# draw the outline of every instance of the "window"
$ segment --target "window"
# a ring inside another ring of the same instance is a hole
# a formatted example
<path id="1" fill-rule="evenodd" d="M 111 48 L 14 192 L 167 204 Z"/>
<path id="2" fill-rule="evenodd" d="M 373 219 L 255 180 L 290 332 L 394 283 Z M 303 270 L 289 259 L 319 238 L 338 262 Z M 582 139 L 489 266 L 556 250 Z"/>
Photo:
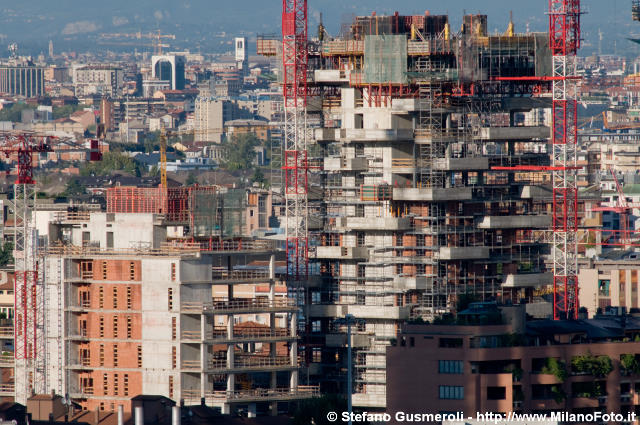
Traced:
<path id="1" fill-rule="evenodd" d="M 113 363 L 114 367 L 118 367 L 118 345 L 116 344 L 114 344 L 113 349 Z"/>
<path id="2" fill-rule="evenodd" d="M 172 317 L 172 340 L 176 340 L 177 334 L 177 322 L 176 317 Z"/>
<path id="3" fill-rule="evenodd" d="M 104 288 L 105 287 L 101 286 L 99 288 L 99 308 L 104 308 Z"/>
<path id="4" fill-rule="evenodd" d="M 113 289 L 113 308 L 117 310 L 118 308 L 118 290 L 115 286 Z"/>
<path id="5" fill-rule="evenodd" d="M 127 339 L 131 339 L 132 337 L 132 320 L 131 316 L 127 316 Z"/>
<path id="6" fill-rule="evenodd" d="M 108 393 L 108 376 L 105 372 L 103 375 L 103 395 L 107 395 Z"/>
<path id="7" fill-rule="evenodd" d="M 599 280 L 598 285 L 598 295 L 607 297 L 610 296 L 610 280 L 608 279 L 606 280 Z"/>
<path id="8" fill-rule="evenodd" d="M 104 318 L 105 317 L 101 316 L 99 318 L 99 334 L 101 338 L 104 338 Z"/>
<path id="9" fill-rule="evenodd" d="M 173 305 L 173 290 L 172 288 L 168 288 L 168 308 L 171 312 Z"/>
<path id="10" fill-rule="evenodd" d="M 439 346 L 443 348 L 461 348 L 463 344 L 463 342 L 462 338 L 440 338 L 439 341 Z"/>
<path id="11" fill-rule="evenodd" d="M 132 309 L 132 288 L 129 286 L 128 285 L 126 289 L 127 305 L 127 309 Z"/>
<path id="12" fill-rule="evenodd" d="M 169 398 L 173 398 L 174 388 L 174 378 L 173 376 L 169 376 Z"/>
<path id="13" fill-rule="evenodd" d="M 114 375 L 114 383 L 113 387 L 114 395 L 119 395 L 119 377 L 117 373 L 115 374 Z"/>
<path id="14" fill-rule="evenodd" d="M 487 387 L 487 400 L 502 400 L 506 399 L 506 387 Z"/>
<path id="15" fill-rule="evenodd" d="M 128 378 L 128 374 L 124 374 L 123 379 L 123 390 L 124 396 L 128 396 L 129 394 L 128 383 L 129 385 Z"/>
<path id="16" fill-rule="evenodd" d="M 447 399 L 464 400 L 464 387 L 460 386 L 439 386 L 439 399 Z"/>
<path id="17" fill-rule="evenodd" d="M 105 404 L 104 402 L 100 402 L 100 410 L 103 411 L 105 410 Z"/>
<path id="18" fill-rule="evenodd" d="M 107 280 L 107 263 L 108 262 L 104 261 L 101 263 L 102 271 L 102 278 L 103 280 Z"/>
<path id="19" fill-rule="evenodd" d="M 171 263 L 171 280 L 174 281 L 176 280 L 176 265 L 175 263 Z"/>
<path id="20" fill-rule="evenodd" d="M 142 366 L 142 347 L 143 346 L 139 345 L 137 347 L 137 363 L 139 368 L 143 367 Z"/>
<path id="21" fill-rule="evenodd" d="M 172 369 L 175 369 L 177 365 L 177 350 L 175 346 L 173 347 L 172 348 Z"/>
<path id="22" fill-rule="evenodd" d="M 104 366 L 104 361 L 105 355 L 104 350 L 105 352 L 105 348 L 104 344 L 100 344 L 99 349 L 99 364 L 100 366 Z"/>
<path id="23" fill-rule="evenodd" d="M 315 320 L 317 321 L 312 321 L 312 332 L 321 332 L 321 321 L 319 320 Z"/>
<path id="24" fill-rule="evenodd" d="M 129 267 L 129 271 L 130 277 L 129 275 L 130 280 L 135 280 L 136 275 L 135 264 L 134 262 L 130 262 Z"/>
<path id="25" fill-rule="evenodd" d="M 455 360 L 439 360 L 438 365 L 438 373 L 443 374 L 463 374 L 463 362 Z"/>
<path id="26" fill-rule="evenodd" d="M 113 338 L 118 338 L 118 316 L 114 316 L 113 319 Z"/>

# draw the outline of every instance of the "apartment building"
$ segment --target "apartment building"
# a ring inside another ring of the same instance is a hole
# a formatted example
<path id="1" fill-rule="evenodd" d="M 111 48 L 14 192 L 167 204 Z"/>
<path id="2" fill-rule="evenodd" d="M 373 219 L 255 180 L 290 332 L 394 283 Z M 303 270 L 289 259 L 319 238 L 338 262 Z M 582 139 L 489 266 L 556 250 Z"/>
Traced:
<path id="1" fill-rule="evenodd" d="M 109 65 L 86 65 L 73 70 L 73 82 L 76 92 L 76 96 L 85 96 L 93 94 L 97 94 L 110 97 L 116 97 L 121 95 L 124 82 L 124 72 L 121 68 Z"/>
<path id="2" fill-rule="evenodd" d="M 477 412 L 505 413 L 509 412 L 534 413 L 564 412 L 573 413 L 614 412 L 619 413 L 638 412 L 640 385 L 637 353 L 640 348 L 639 318 L 628 316 L 599 316 L 593 319 L 573 321 L 525 321 L 522 307 L 499 308 L 495 305 L 477 303 L 457 316 L 462 324 L 440 325 L 405 325 L 388 351 L 387 411 L 432 413 L 463 412 L 465 416 L 475 416 Z"/>
<path id="3" fill-rule="evenodd" d="M 421 318 L 429 320 L 454 308 L 459 294 L 470 293 L 483 300 L 533 298 L 534 292 L 552 282 L 544 261 L 548 246 L 523 236 L 529 232 L 550 227 L 549 174 L 526 171 L 526 166 L 549 164 L 548 99 L 533 95 L 530 86 L 495 82 L 499 76 L 549 76 L 551 60 L 545 34 L 519 34 L 488 36 L 486 16 L 465 15 L 462 34 L 452 35 L 447 16 L 394 16 L 356 16 L 345 38 L 326 40 L 311 48 L 312 90 L 323 94 L 309 103 L 307 121 L 315 127 L 313 152 L 320 152 L 322 169 L 316 180 L 323 191 L 319 203 L 310 195 L 311 216 L 324 218 L 323 230 L 314 235 L 318 243 L 311 255 L 321 277 L 309 285 L 307 306 L 310 335 L 307 353 L 310 374 L 325 386 L 326 391 L 340 391 L 344 363 L 335 364 L 336 357 L 345 362 L 345 328 L 335 321 L 349 313 L 360 321 L 353 341 L 355 366 L 354 405 L 365 408 L 385 408 L 388 375 L 385 370 L 386 348 L 404 321 Z M 524 166 L 519 173 L 510 167 Z"/>
<path id="4" fill-rule="evenodd" d="M 579 294 L 580 306 L 587 309 L 589 316 L 593 316 L 599 312 L 603 312 L 610 307 L 620 307 L 628 311 L 640 309 L 640 304 L 638 284 L 638 272 L 640 268 L 640 254 L 636 253 L 631 250 L 612 250 L 591 259 L 581 260 L 578 278 L 580 290 Z"/>
<path id="5" fill-rule="evenodd" d="M 89 410 L 115 410 L 119 405 L 131 412 L 131 399 L 140 394 L 154 394 L 195 404 L 204 399 L 207 405 L 220 407 L 225 414 L 241 409 L 252 416 L 286 410 L 288 402 L 317 395 L 319 387 L 298 386 L 297 329 L 297 307 L 287 296 L 286 288 L 276 273 L 276 248 L 271 242 L 238 238 L 227 240 L 208 238 L 206 242 L 186 242 L 182 233 L 175 231 L 185 218 L 172 209 L 164 214 L 150 213 L 80 211 L 37 211 L 40 241 L 47 249 L 41 266 L 45 290 L 46 358 L 33 370 L 26 361 L 16 363 L 16 401 L 24 402 L 39 382 L 60 394 L 69 394 L 70 399 Z M 260 291 L 249 291 L 246 287 L 260 287 Z"/>

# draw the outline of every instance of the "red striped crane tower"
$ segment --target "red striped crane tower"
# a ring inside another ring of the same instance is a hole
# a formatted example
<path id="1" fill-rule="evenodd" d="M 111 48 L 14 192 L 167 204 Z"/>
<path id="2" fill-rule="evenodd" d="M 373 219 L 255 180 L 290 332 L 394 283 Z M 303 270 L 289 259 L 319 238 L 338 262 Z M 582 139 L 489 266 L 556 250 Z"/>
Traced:
<path id="1" fill-rule="evenodd" d="M 552 181 L 553 187 L 552 252 L 554 277 L 553 286 L 553 312 L 555 320 L 577 318 L 579 305 L 578 301 L 577 256 L 578 206 L 577 169 L 577 90 L 576 61 L 577 51 L 580 46 L 580 19 L 581 13 L 580 0 L 549 0 L 549 42 L 553 58 L 552 113 L 553 118 L 552 131 Z"/>
<path id="2" fill-rule="evenodd" d="M 282 23 L 283 48 L 282 52 L 283 64 L 284 129 L 283 140 L 284 191 L 286 206 L 285 220 L 288 273 L 289 279 L 295 281 L 305 280 L 308 275 L 309 238 L 308 233 L 308 169 L 307 146 L 307 79 L 308 57 L 307 32 L 307 0 L 283 0 Z"/>

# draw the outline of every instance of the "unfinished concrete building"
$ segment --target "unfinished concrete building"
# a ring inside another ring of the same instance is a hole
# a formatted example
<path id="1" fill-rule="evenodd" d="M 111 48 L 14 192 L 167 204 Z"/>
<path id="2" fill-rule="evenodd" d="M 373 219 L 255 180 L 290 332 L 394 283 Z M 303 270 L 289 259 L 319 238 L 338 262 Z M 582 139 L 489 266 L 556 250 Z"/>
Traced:
<path id="1" fill-rule="evenodd" d="M 355 406 L 385 408 L 385 349 L 406 320 L 431 319 L 454 308 L 459 294 L 472 294 L 481 301 L 518 297 L 533 299 L 535 289 L 552 282 L 544 261 L 547 245 L 524 236 L 530 230 L 547 229 L 552 221 L 547 208 L 549 174 L 527 170 L 527 166 L 549 165 L 549 128 L 545 123 L 550 102 L 541 95 L 547 83 L 537 78 L 552 74 L 547 34 L 515 34 L 511 23 L 505 35 L 488 35 L 486 15 L 465 15 L 461 32 L 452 33 L 447 16 L 373 16 L 356 18 L 342 30 L 342 37 L 320 41 L 310 48 L 311 93 L 320 95 L 322 102 L 309 101 L 308 114 L 319 116 L 323 126 L 314 130 L 315 141 L 324 158 L 319 183 L 325 194 L 317 209 L 327 218 L 314 252 L 323 279 L 313 280 L 308 292 L 306 351 L 310 376 L 331 392 L 341 386 L 344 363 L 336 365 L 335 358 L 345 351 L 344 326 L 337 326 L 335 319 L 350 314 L 362 320 L 352 340 L 355 351 Z"/>
<path id="2" fill-rule="evenodd" d="M 126 204 L 127 212 L 99 212 L 78 210 L 37 212 L 38 235 L 44 252 L 41 267 L 45 289 L 46 347 L 43 373 L 46 386 L 59 394 L 68 394 L 70 399 L 86 409 L 112 410 L 121 405 L 130 412 L 132 398 L 140 394 L 157 394 L 190 404 L 200 404 L 201 400 L 228 413 L 241 409 L 251 415 L 282 412 L 288 402 L 316 395 L 319 387 L 298 386 L 297 307 L 287 297 L 286 287 L 276 273 L 277 250 L 271 241 L 238 238 L 226 239 L 212 235 L 223 233 L 225 226 L 213 219 L 209 220 L 192 213 L 193 204 L 166 206 L 167 196 L 140 192 L 133 188 L 118 188 L 110 200 L 121 202 L 120 196 L 136 194 L 139 204 Z M 17 365 L 16 400 L 24 402 L 31 393 L 34 378 Z M 183 199 L 211 205 L 216 192 L 203 188 Z M 164 214 L 134 210 L 164 208 Z M 209 215 L 219 217 L 221 208 L 213 208 Z M 206 236 L 196 239 L 192 233 L 197 231 Z M 125 202 L 117 208 L 111 203 L 111 209 L 125 209 Z"/>

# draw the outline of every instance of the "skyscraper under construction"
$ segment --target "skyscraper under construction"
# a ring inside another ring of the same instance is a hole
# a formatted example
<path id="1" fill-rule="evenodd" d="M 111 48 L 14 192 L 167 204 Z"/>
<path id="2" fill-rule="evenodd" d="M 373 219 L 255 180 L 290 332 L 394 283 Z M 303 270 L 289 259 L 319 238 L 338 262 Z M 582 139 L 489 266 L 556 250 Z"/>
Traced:
<path id="1" fill-rule="evenodd" d="M 319 39 L 308 43 L 308 63 L 306 123 L 313 135 L 304 168 L 308 171 L 309 239 L 309 270 L 303 324 L 307 330 L 302 346 L 311 381 L 320 381 L 325 391 L 338 390 L 344 370 L 344 347 L 346 343 L 344 323 L 335 320 L 349 314 L 359 320 L 351 341 L 355 352 L 355 406 L 385 408 L 385 351 L 396 335 L 399 324 L 407 320 L 429 320 L 454 309 L 462 294 L 486 301 L 532 301 L 553 283 L 553 276 L 544 259 L 549 250 L 543 239 L 531 238 L 532 233 L 552 227 L 550 126 L 552 54 L 547 33 L 516 34 L 511 22 L 504 34 L 489 35 L 485 15 L 465 15 L 460 31 L 454 31 L 447 16 L 426 15 L 415 16 L 362 16 L 343 26 L 339 37 L 330 38 L 322 27 Z M 259 53 L 276 54 L 277 48 L 259 39 Z M 311 219 L 323 218 L 322 225 Z"/>

